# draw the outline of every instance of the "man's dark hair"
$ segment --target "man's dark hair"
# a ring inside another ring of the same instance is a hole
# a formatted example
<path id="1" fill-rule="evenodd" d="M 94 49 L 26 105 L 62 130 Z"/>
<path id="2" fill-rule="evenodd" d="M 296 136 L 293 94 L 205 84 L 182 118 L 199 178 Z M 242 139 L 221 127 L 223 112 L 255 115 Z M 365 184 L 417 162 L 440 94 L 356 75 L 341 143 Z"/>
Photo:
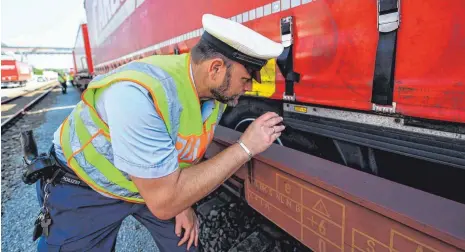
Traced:
<path id="1" fill-rule="evenodd" d="M 201 39 L 191 50 L 191 56 L 192 60 L 195 64 L 199 64 L 205 61 L 214 58 L 219 58 L 223 60 L 226 65 L 228 72 L 232 65 L 232 60 L 231 60 L 219 52 L 213 47 L 211 46 L 205 41 Z"/>

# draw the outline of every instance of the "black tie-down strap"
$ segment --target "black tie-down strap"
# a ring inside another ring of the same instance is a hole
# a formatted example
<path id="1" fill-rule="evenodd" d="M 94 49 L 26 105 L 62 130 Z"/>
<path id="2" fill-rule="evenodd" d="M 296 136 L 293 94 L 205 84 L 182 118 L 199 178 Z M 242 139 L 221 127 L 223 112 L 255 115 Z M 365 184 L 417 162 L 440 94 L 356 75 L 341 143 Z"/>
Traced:
<path id="1" fill-rule="evenodd" d="M 295 101 L 294 84 L 300 81 L 300 73 L 294 72 L 293 55 L 293 33 L 294 29 L 293 25 L 294 21 L 294 17 L 290 16 L 285 17 L 281 18 L 280 25 L 281 36 L 282 44 L 284 48 L 283 52 L 278 56 L 277 60 L 277 64 L 281 73 L 285 79 L 285 91 L 283 95 L 283 100 L 288 101 Z"/>
<path id="2" fill-rule="evenodd" d="M 385 105 L 391 105 L 393 101 L 394 82 L 394 78 L 396 54 L 397 30 L 398 30 L 400 20 L 399 15 L 400 15 L 399 6 L 399 0 L 378 0 L 378 21 L 379 39 L 377 47 L 375 66 L 374 73 L 372 95 L 372 102 L 376 104 Z"/>
<path id="3" fill-rule="evenodd" d="M 277 64 L 281 72 L 285 78 L 285 96 L 291 97 L 294 96 L 294 83 L 300 81 L 300 74 L 293 71 L 293 66 L 292 45 L 288 47 L 285 47 L 283 52 L 277 59 Z"/>

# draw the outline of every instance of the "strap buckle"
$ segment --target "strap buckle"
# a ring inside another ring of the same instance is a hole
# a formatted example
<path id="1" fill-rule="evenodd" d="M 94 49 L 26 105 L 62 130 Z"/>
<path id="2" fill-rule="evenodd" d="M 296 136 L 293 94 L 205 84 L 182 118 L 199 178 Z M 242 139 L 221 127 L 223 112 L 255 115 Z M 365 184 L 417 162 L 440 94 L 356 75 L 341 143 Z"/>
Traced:
<path id="1" fill-rule="evenodd" d="M 296 100 L 296 97 L 294 92 L 292 95 L 286 95 L 285 91 L 284 93 L 283 91 L 283 101 L 287 101 L 291 102 Z"/>
<path id="2" fill-rule="evenodd" d="M 391 5 L 383 2 L 391 2 L 394 0 L 378 0 L 377 8 L 378 12 L 378 16 L 377 18 L 378 24 L 378 28 L 379 32 L 381 32 L 385 33 L 393 31 L 399 28 L 400 24 L 400 0 L 396 0 L 396 5 L 385 8 L 386 6 Z"/>

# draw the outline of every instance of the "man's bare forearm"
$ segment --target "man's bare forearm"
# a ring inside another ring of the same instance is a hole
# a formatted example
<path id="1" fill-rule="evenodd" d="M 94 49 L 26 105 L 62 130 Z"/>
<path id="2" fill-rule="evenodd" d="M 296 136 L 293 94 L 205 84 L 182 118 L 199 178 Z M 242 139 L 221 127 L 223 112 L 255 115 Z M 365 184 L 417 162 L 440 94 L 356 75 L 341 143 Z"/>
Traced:
<path id="1" fill-rule="evenodd" d="M 247 162 L 248 158 L 247 154 L 240 145 L 234 144 L 210 159 L 188 168 L 181 170 L 180 174 L 175 187 L 176 196 L 171 199 L 170 205 L 167 209 L 173 210 L 172 211 L 171 215 L 175 215 L 189 207 L 207 195 L 238 170 L 241 166 Z"/>
<path id="2" fill-rule="evenodd" d="M 186 169 L 178 170 L 167 176 L 155 179 L 146 179 L 133 177 L 133 180 L 147 204 L 152 213 L 159 218 L 166 219 L 172 218 L 204 197 L 212 191 L 238 170 L 242 165 L 246 163 L 249 157 L 246 151 L 238 144 L 233 144 L 209 160 L 193 166 Z M 285 126 L 276 126 L 284 119 L 274 112 L 268 112 L 253 121 L 242 135 L 241 140 L 250 152 L 254 155 L 261 153 L 271 146 L 281 134 Z"/>

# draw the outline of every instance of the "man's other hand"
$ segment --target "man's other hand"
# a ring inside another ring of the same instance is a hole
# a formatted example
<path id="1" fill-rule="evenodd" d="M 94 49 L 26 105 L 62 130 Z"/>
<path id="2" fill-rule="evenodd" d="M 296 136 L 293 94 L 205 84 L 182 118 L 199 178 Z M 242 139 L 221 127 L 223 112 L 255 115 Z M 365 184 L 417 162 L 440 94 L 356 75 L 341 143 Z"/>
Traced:
<path id="1" fill-rule="evenodd" d="M 175 231 L 177 236 L 180 237 L 183 228 L 185 231 L 183 237 L 178 244 L 179 247 L 188 240 L 187 250 L 188 248 L 188 251 L 190 247 L 194 242 L 196 247 L 198 246 L 199 225 L 197 217 L 193 209 L 189 207 L 175 217 Z"/>

